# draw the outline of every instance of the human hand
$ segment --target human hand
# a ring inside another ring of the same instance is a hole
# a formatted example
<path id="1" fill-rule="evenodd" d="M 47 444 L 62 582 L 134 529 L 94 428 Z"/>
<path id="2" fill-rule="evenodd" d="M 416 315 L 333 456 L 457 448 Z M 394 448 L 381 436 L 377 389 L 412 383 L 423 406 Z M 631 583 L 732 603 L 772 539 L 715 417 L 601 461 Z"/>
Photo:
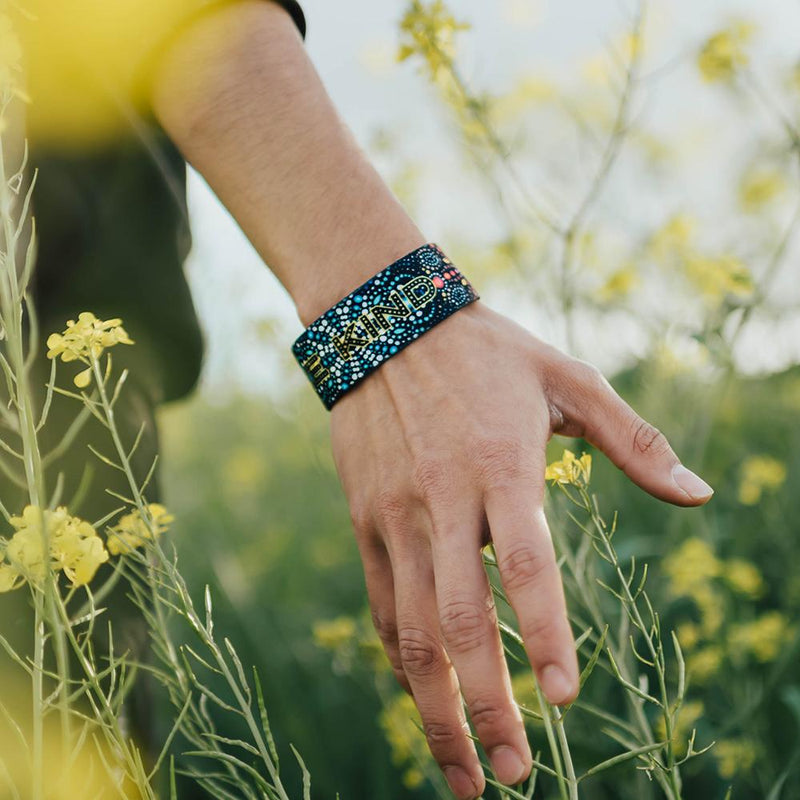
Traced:
<path id="1" fill-rule="evenodd" d="M 546 443 L 553 433 L 582 438 L 601 449 L 630 479 L 655 497 L 680 506 L 697 506 L 709 500 L 713 489 L 681 465 L 665 437 L 626 405 L 597 369 L 538 340 L 519 325 L 476 301 L 427 332 L 421 340 L 393 357 L 336 403 L 331 413 L 331 435 L 334 460 L 349 506 L 363 565 L 374 623 L 400 684 L 412 694 L 420 713 L 429 746 L 457 798 L 475 798 L 484 790 L 484 777 L 466 721 L 460 691 L 498 780 L 514 785 L 530 773 L 532 758 L 520 714 L 514 702 L 481 548 L 492 540 L 503 586 L 516 614 L 527 653 L 547 700 L 558 705 L 574 700 L 578 690 L 578 664 L 553 545 L 543 511 Z"/>

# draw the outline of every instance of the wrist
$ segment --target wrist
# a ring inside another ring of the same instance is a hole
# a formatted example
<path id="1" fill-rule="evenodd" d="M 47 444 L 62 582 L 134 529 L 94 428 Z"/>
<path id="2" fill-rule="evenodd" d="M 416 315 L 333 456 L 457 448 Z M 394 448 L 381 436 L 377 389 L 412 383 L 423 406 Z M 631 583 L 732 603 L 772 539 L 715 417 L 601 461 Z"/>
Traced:
<path id="1" fill-rule="evenodd" d="M 426 243 L 426 239 L 410 219 L 408 223 L 380 233 L 372 233 L 344 248 L 337 247 L 337 251 L 325 255 L 324 263 L 316 265 L 316 269 L 296 270 L 294 274 L 307 277 L 304 283 L 289 290 L 304 328 L 308 326 L 330 308 L 389 264 Z"/>

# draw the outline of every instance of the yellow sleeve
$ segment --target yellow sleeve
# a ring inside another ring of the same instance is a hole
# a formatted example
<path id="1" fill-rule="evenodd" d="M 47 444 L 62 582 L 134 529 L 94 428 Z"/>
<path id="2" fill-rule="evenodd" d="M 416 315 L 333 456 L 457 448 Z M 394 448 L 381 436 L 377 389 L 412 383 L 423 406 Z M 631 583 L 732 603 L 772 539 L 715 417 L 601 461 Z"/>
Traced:
<path id="1" fill-rule="evenodd" d="M 24 16 L 20 14 L 15 22 L 22 44 L 26 78 L 26 88 L 30 101 L 27 111 L 27 134 L 32 141 L 59 146 L 87 146 L 115 138 L 130 128 L 132 116 L 148 112 L 147 83 L 150 61 L 185 22 L 205 8 L 221 4 L 219 0 L 23 0 Z M 304 35 L 303 14 L 295 0 L 278 0 L 294 18 Z"/>

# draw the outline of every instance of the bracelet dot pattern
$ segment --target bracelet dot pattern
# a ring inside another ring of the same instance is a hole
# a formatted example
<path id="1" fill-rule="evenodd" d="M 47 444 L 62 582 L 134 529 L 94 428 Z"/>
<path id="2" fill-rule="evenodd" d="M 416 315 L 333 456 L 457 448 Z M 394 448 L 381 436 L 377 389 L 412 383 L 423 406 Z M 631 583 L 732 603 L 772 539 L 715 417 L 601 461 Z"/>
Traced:
<path id="1" fill-rule="evenodd" d="M 328 411 L 339 398 L 387 360 L 451 314 L 479 298 L 478 293 L 436 244 L 426 244 L 389 265 L 333 306 L 310 325 L 292 346 L 292 352 Z"/>

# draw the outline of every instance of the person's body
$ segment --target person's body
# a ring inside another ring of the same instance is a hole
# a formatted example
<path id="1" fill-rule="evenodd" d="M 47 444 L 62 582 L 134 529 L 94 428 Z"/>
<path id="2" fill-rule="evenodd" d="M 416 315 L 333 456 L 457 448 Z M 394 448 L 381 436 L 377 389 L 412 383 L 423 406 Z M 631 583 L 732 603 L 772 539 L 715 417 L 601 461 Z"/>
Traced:
<path id="1" fill-rule="evenodd" d="M 478 797 L 485 784 L 474 745 L 468 736 L 459 691 L 499 780 L 514 784 L 530 773 L 531 755 L 520 715 L 514 704 L 480 549 L 490 537 L 494 543 L 503 581 L 517 614 L 529 657 L 547 698 L 556 704 L 573 700 L 578 690 L 578 666 L 553 547 L 543 513 L 545 444 L 553 433 L 582 437 L 596 445 L 634 481 L 657 498 L 679 505 L 700 505 L 712 495 L 709 486 L 683 468 L 663 436 L 624 403 L 597 370 L 554 349 L 478 300 L 451 316 L 387 362 L 341 399 L 331 410 L 332 447 L 360 549 L 375 623 L 400 683 L 414 695 L 433 754 L 458 797 Z M 148 100 L 160 125 L 183 156 L 203 175 L 291 296 L 304 326 L 385 266 L 428 241 L 367 160 L 337 114 L 304 50 L 296 6 L 263 0 L 240 0 L 214 4 L 164 42 L 151 65 Z M 170 373 L 180 356 L 155 333 L 149 345 L 154 364 Z M 189 390 L 194 380 L 184 375 L 182 388 L 153 390 L 150 404 Z M 110 307 L 91 311 L 136 318 L 138 309 Z M 440 417 L 460 419 L 458 438 Z M 75 301 L 88 307 L 95 299 L 78 291 Z M 185 253 L 178 248 L 170 257 L 172 267 Z M 86 236 L 99 236 L 103 219 Z M 49 213 L 57 221 L 62 213 L 56 205 Z"/>

